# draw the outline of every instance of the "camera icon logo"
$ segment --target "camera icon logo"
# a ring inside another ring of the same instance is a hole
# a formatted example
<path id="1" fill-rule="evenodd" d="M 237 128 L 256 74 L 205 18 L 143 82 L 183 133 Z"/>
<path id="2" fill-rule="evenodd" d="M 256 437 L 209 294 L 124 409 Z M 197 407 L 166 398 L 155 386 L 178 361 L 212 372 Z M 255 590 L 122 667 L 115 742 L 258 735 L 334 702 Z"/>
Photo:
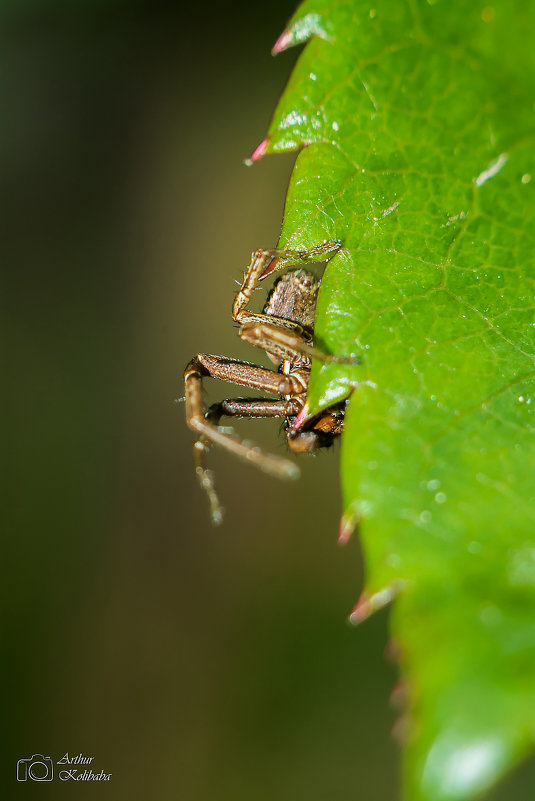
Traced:
<path id="1" fill-rule="evenodd" d="M 30 779 L 37 782 L 44 781 L 52 781 L 53 777 L 53 763 L 50 757 L 46 757 L 41 754 L 34 754 L 31 758 L 19 759 L 17 763 L 17 781 L 21 782 Z"/>

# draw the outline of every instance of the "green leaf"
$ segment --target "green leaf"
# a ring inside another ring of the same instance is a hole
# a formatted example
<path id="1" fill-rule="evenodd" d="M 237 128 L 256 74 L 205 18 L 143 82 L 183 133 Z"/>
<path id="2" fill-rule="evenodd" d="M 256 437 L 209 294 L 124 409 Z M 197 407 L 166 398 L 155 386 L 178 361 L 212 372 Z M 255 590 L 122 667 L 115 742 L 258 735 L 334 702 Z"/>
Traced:
<path id="1" fill-rule="evenodd" d="M 309 0 L 300 7 L 275 50 L 309 40 L 276 111 L 268 138 L 267 153 L 301 148 L 289 188 L 280 246 L 306 248 L 331 239 L 344 245 L 326 269 L 319 300 L 316 327 L 317 340 L 329 353 L 360 355 L 361 365 L 314 365 L 308 401 L 311 414 L 351 394 L 342 446 L 342 478 L 346 526 L 358 518 L 367 562 L 367 586 L 355 620 L 397 595 L 391 623 L 410 697 L 406 714 L 405 797 L 411 801 L 471 798 L 494 783 L 533 748 L 535 737 L 535 273 L 535 123 L 534 119 L 535 3 L 516 0 L 477 1 L 383 0 L 375 8 L 362 0 Z"/>

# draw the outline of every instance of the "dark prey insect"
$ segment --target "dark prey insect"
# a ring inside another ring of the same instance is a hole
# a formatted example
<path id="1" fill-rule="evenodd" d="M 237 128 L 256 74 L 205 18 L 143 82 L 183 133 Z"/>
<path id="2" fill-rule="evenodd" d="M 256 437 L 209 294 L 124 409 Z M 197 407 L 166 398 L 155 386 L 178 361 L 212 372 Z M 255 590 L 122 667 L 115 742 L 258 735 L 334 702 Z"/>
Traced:
<path id="1" fill-rule="evenodd" d="M 233 302 L 232 317 L 239 325 L 240 338 L 264 350 L 278 367 L 277 371 L 227 357 L 199 354 L 190 361 L 184 372 L 187 425 L 200 436 L 194 445 L 194 461 L 196 473 L 210 503 L 212 521 L 217 525 L 222 519 L 222 511 L 214 486 L 212 473 L 204 467 L 203 459 L 211 444 L 217 444 L 267 473 L 283 479 L 296 479 L 300 469 L 288 459 L 265 452 L 218 425 L 222 417 L 283 417 L 288 446 L 296 453 L 308 453 L 330 444 L 343 430 L 345 402 L 331 407 L 310 420 L 303 420 L 305 401 L 313 358 L 326 362 L 347 362 L 347 359 L 324 354 L 313 346 L 314 317 L 320 281 L 311 273 L 303 269 L 292 269 L 276 281 L 261 314 L 246 310 L 257 281 L 271 271 L 269 265 L 278 258 L 306 260 L 318 254 L 332 251 L 340 247 L 335 243 L 329 242 L 307 251 L 258 250 L 253 255 L 242 285 Z M 263 399 L 241 398 L 228 399 L 215 403 L 205 412 L 202 399 L 202 381 L 204 377 L 212 377 L 242 386 L 263 390 L 280 397 Z"/>

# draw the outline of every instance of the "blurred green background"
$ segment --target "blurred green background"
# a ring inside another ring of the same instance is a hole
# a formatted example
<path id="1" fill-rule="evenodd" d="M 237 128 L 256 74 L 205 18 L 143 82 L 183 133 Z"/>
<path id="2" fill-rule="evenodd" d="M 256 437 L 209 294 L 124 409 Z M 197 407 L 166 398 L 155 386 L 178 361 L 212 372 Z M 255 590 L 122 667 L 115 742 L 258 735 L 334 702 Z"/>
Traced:
<path id="1" fill-rule="evenodd" d="M 268 157 L 250 170 L 241 164 L 262 138 L 297 53 L 272 59 L 268 51 L 294 9 L 293 0 L 196 4 L 186 11 L 179 3 L 146 2 L 5 0 L 0 4 L 3 117 L 1 144 L 7 408 L 5 438 L 10 459 L 4 483 L 8 521 L 4 565 L 4 797 L 223 800 L 357 798 L 362 801 L 398 799 L 398 753 L 390 734 L 395 717 L 387 702 L 397 675 L 385 659 L 386 613 L 353 630 L 345 621 L 362 587 L 362 562 L 357 540 L 342 550 L 335 545 L 340 505 L 337 471 L 338 449 L 300 461 L 304 477 L 298 484 L 281 484 L 216 451 L 210 456 L 227 516 L 221 529 L 213 529 L 190 462 L 193 437 L 184 424 L 181 373 L 188 359 L 200 350 L 267 362 L 238 339 L 229 313 L 236 285 L 253 249 L 276 244 L 293 157 Z M 113 774 L 109 784 L 15 782 L 16 760 L 39 752 L 57 759 L 67 752 L 95 757 L 90 767 Z M 242 421 L 241 430 L 273 452 L 286 453 L 278 422 Z M 225 397 L 230 387 L 212 382 L 206 387 L 210 398 Z"/>
<path id="2" fill-rule="evenodd" d="M 8 393 L 7 436 L 12 463 L 6 481 L 9 518 L 6 567 L 5 714 L 7 797 L 224 800 L 254 799 L 395 798 L 397 750 L 389 735 L 394 716 L 387 704 L 396 673 L 382 656 L 387 637 L 385 615 L 354 631 L 345 621 L 363 584 L 358 542 L 342 550 L 335 545 L 340 505 L 337 472 L 339 448 L 302 461 L 301 482 L 283 485 L 214 450 L 210 458 L 227 516 L 221 529 L 213 529 L 191 465 L 192 435 L 184 424 L 181 373 L 188 359 L 200 350 L 268 361 L 238 340 L 229 307 L 252 249 L 276 244 L 293 157 L 270 157 L 249 170 L 241 163 L 263 137 L 296 55 L 271 58 L 269 50 L 294 8 L 292 0 L 267 4 L 213 3 L 188 10 L 173 2 L 2 3 L 3 101 L 2 164 Z M 15 782 L 16 761 L 38 752 L 56 759 L 65 753 L 94 755 L 92 767 L 113 774 L 109 784 Z M 243 421 L 239 429 L 274 452 L 287 452 L 278 421 Z M 238 390 L 209 381 L 206 396 L 215 399 Z"/>

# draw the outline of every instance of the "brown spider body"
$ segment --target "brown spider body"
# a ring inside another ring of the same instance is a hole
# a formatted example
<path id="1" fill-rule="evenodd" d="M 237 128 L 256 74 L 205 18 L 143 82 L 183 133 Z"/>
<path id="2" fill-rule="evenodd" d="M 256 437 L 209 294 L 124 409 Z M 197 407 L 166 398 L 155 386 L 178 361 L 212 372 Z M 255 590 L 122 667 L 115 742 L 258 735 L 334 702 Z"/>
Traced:
<path id="1" fill-rule="evenodd" d="M 194 446 L 194 458 L 198 477 L 209 498 L 213 523 L 219 523 L 223 516 L 215 491 L 211 473 L 203 467 L 203 456 L 213 442 L 267 473 L 283 478 L 298 478 L 299 470 L 295 464 L 284 458 L 267 453 L 220 427 L 219 422 L 222 416 L 245 417 L 282 417 L 289 446 L 295 453 L 308 453 L 330 444 L 342 432 L 345 403 L 331 407 L 312 419 L 303 419 L 306 397 L 313 357 L 325 361 L 342 361 L 335 357 L 324 354 L 313 347 L 314 322 L 319 282 L 313 274 L 303 269 L 293 269 L 277 280 L 260 314 L 246 310 L 256 283 L 266 270 L 266 265 L 275 258 L 296 256 L 302 259 L 337 248 L 337 243 L 327 243 L 310 251 L 297 253 L 259 250 L 253 256 L 243 283 L 234 300 L 233 319 L 240 324 L 239 337 L 263 349 L 278 367 L 277 372 L 250 363 L 213 355 L 199 354 L 188 364 L 184 373 L 187 423 L 199 436 Z M 274 394 L 278 397 L 257 400 L 248 398 L 227 399 L 214 404 L 205 413 L 202 401 L 202 379 L 208 376 Z"/>
<path id="2" fill-rule="evenodd" d="M 288 401 L 293 401 L 292 413 L 287 413 L 285 417 L 285 432 L 289 446 L 293 452 L 300 454 L 314 452 L 317 448 L 330 446 L 336 437 L 342 432 L 345 403 L 338 405 L 321 414 L 302 429 L 295 426 L 295 422 L 302 411 L 305 404 L 312 363 L 311 357 L 300 353 L 296 350 L 289 359 L 281 361 L 267 351 L 268 355 L 279 367 L 281 373 L 292 376 L 303 383 L 303 392 L 284 397 Z M 288 272 L 277 280 L 263 309 L 265 315 L 280 318 L 294 322 L 302 326 L 302 338 L 312 346 L 317 298 L 320 282 L 312 273 L 303 269 L 296 269 Z"/>

